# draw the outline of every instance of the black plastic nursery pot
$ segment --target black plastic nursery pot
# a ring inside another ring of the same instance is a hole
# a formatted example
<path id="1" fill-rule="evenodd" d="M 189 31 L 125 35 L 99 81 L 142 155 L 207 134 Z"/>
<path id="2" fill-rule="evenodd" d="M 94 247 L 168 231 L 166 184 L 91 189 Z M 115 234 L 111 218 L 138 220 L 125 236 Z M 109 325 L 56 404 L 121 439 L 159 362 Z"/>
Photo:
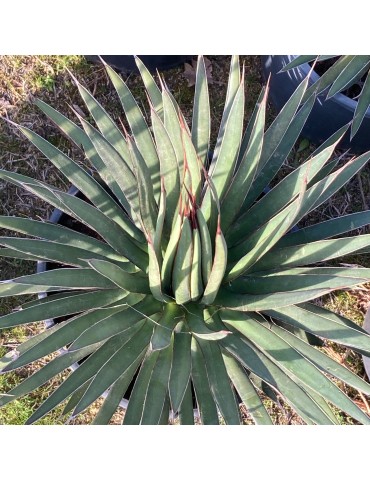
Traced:
<path id="1" fill-rule="evenodd" d="M 357 101 L 350 98 L 343 94 L 339 93 L 326 101 L 327 90 L 318 95 L 310 115 L 302 131 L 302 135 L 310 140 L 314 143 L 322 143 L 340 128 L 344 125 L 352 121 L 355 111 L 357 105 Z M 262 70 L 265 82 L 271 73 L 270 86 L 270 92 L 269 97 L 276 108 L 280 110 L 301 82 L 309 73 L 311 68 L 308 63 L 302 65 L 284 72 L 279 71 L 293 60 L 297 56 L 291 55 L 267 55 L 262 57 Z M 349 130 L 340 143 L 339 147 L 345 149 L 351 149 L 352 152 L 361 153 L 370 150 L 370 107 L 367 111 L 359 130 L 350 142 L 350 134 Z M 309 87 L 319 79 L 319 75 L 313 70 L 309 80 Z"/>
<path id="2" fill-rule="evenodd" d="M 170 69 L 181 65 L 192 59 L 192 55 L 138 55 L 149 71 L 154 72 L 157 70 L 161 71 Z M 102 59 L 112 67 L 124 73 L 128 73 L 133 72 L 138 73 L 134 57 L 134 55 L 101 55 Z M 93 62 L 98 63 L 100 62 L 99 55 L 93 55 L 89 56 L 87 55 L 84 57 Z"/>

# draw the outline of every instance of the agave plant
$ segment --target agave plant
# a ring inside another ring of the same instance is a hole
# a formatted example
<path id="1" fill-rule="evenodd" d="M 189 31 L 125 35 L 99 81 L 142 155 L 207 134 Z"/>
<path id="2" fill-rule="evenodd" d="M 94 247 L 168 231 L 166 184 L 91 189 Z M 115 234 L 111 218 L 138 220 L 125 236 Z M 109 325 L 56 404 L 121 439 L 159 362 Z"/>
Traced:
<path id="1" fill-rule="evenodd" d="M 136 59 L 147 93 L 150 106 L 151 129 L 124 81 L 109 66 L 105 66 L 120 99 L 130 131 L 118 127 L 85 87 L 75 81 L 95 125 L 78 115 L 81 127 L 38 99 L 35 104 L 84 152 L 95 172 L 93 176 L 50 143 L 27 128 L 17 127 L 85 196 L 81 199 L 53 186 L 16 173 L 0 170 L 0 178 L 25 189 L 96 232 L 94 236 L 56 224 L 18 217 L 0 216 L 0 226 L 28 237 L 0 237 L 2 256 L 55 263 L 55 269 L 0 282 L 0 294 L 6 296 L 47 293 L 46 297 L 26 302 L 21 309 L 0 317 L 1 329 L 63 316 L 64 320 L 28 340 L 0 360 L 1 372 L 17 369 L 57 351 L 64 351 L 0 398 L 0 406 L 27 394 L 79 361 L 79 365 L 27 420 L 31 424 L 66 400 L 64 412 L 78 415 L 105 392 L 105 399 L 94 420 L 95 424 L 108 423 L 123 398 L 128 400 L 123 424 L 167 424 L 171 415 L 182 424 L 192 424 L 197 414 L 203 424 L 242 424 L 240 407 L 242 403 L 256 424 L 273 423 L 262 399 L 283 400 L 308 424 L 338 424 L 333 407 L 344 411 L 361 423 L 370 424 L 370 418 L 338 387 L 336 378 L 369 395 L 370 385 L 312 345 L 325 338 L 364 354 L 370 356 L 370 336 L 357 324 L 316 304 L 315 299 L 332 291 L 366 283 L 370 278 L 370 269 L 332 266 L 327 262 L 357 251 L 369 251 L 370 235 L 344 236 L 347 232 L 369 224 L 370 211 L 343 216 L 297 230 L 292 227 L 343 187 L 370 159 L 369 151 L 338 168 L 338 159 L 329 159 L 348 126 L 341 129 L 273 188 L 267 189 L 291 151 L 316 99 L 312 94 L 300 108 L 309 80 L 305 79 L 265 132 L 265 114 L 268 88 L 264 88 L 244 132 L 244 74 L 235 55 L 231 61 L 227 94 L 216 145 L 210 148 L 210 106 L 204 60 L 199 56 L 191 129 L 163 79 L 159 88 L 140 60 Z"/>
<path id="2" fill-rule="evenodd" d="M 322 61 L 338 57 L 332 66 L 306 91 L 306 98 L 314 91 L 319 94 L 328 88 L 327 99 L 357 83 L 361 84 L 361 91 L 358 97 L 358 103 L 354 115 L 351 131 L 351 139 L 355 136 L 370 105 L 370 55 L 345 55 L 341 56 L 325 55 L 318 56 L 316 55 L 300 55 L 282 69 L 284 71 L 315 60 Z M 361 79 L 366 73 L 366 79 L 362 84 Z"/>

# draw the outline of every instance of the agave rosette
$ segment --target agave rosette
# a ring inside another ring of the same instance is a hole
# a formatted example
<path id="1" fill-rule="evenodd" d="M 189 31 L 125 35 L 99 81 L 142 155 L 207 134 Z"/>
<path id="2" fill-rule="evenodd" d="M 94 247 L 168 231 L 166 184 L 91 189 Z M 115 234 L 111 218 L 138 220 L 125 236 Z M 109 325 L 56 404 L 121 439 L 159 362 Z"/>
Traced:
<path id="1" fill-rule="evenodd" d="M 313 300 L 332 291 L 364 284 L 370 280 L 370 268 L 329 267 L 327 261 L 355 252 L 369 250 L 370 235 L 342 236 L 369 223 L 370 211 L 351 214 L 297 230 L 292 227 L 341 188 L 368 162 L 370 152 L 354 158 L 341 167 L 330 157 L 347 127 L 341 129 L 274 187 L 267 190 L 294 145 L 314 103 L 314 94 L 301 105 L 308 84 L 305 79 L 265 132 L 267 88 L 263 90 L 244 132 L 244 74 L 235 55 L 231 61 L 227 96 L 216 145 L 210 148 L 210 107 L 204 58 L 199 57 L 191 129 L 163 80 L 160 89 L 140 60 L 136 59 L 150 103 L 151 129 L 123 79 L 106 65 L 125 112 L 130 132 L 122 131 L 84 86 L 75 81 L 96 126 L 79 116 L 83 129 L 38 99 L 35 104 L 84 152 L 95 172 L 93 176 L 50 143 L 25 127 L 18 127 L 85 197 L 79 198 L 48 184 L 1 169 L 0 178 L 24 188 L 96 232 L 94 237 L 60 225 L 19 217 L 0 216 L 0 226 L 29 237 L 0 237 L 0 256 L 57 263 L 55 269 L 0 282 L 1 296 L 49 293 L 47 297 L 25 303 L 21 309 L 0 318 L 1 329 L 63 316 L 68 318 L 28 340 L 0 360 L 2 372 L 17 369 L 63 348 L 65 353 L 54 358 L 0 399 L 1 406 L 30 392 L 80 360 L 80 364 L 29 418 L 28 423 L 35 422 L 65 400 L 64 412 L 78 415 L 106 391 L 106 397 L 95 418 L 94 424 L 108 423 L 124 396 L 129 396 L 123 424 L 166 424 L 171 414 L 178 416 L 181 424 L 193 424 L 195 407 L 203 424 L 241 424 L 241 402 L 257 425 L 272 423 L 260 394 L 277 402 L 280 395 L 307 424 L 338 424 L 333 406 L 348 413 L 360 423 L 369 424 L 370 419 L 337 385 L 336 378 L 369 395 L 370 385 L 312 345 L 322 338 L 336 341 L 362 354 L 370 355 L 370 336 L 354 322 L 317 305 Z"/>

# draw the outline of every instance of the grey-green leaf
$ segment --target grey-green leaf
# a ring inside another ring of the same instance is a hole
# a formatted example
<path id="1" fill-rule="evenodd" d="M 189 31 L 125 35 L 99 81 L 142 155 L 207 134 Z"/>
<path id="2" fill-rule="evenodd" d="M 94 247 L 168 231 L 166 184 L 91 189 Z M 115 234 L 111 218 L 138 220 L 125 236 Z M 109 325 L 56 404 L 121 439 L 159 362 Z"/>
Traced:
<path id="1" fill-rule="evenodd" d="M 341 380 L 354 388 L 361 391 L 367 395 L 370 395 L 370 385 L 348 369 L 347 368 L 331 358 L 321 351 L 313 347 L 301 340 L 295 335 L 276 325 L 272 324 L 268 327 L 275 333 L 285 340 L 289 344 L 312 362 L 319 369 Z"/>
<path id="2" fill-rule="evenodd" d="M 257 425 L 272 425 L 272 421 L 267 411 L 247 374 L 233 357 L 225 351 L 222 353 L 224 361 L 228 374 L 248 412 L 250 414 Z"/>
<path id="3" fill-rule="evenodd" d="M 135 362 L 119 377 L 111 387 L 105 399 L 103 404 L 100 408 L 91 425 L 104 425 L 108 424 L 110 420 L 116 411 L 126 392 L 133 378 L 137 368 L 141 360 L 140 355 Z"/>
<path id="4" fill-rule="evenodd" d="M 217 408 L 209 384 L 204 358 L 197 341 L 193 336 L 191 346 L 192 370 L 191 376 L 193 383 L 199 412 L 202 423 L 206 425 L 218 425 L 219 421 Z"/>
<path id="5" fill-rule="evenodd" d="M 84 410 L 101 395 L 108 388 L 130 369 L 136 369 L 147 348 L 151 332 L 151 325 L 147 324 L 137 324 L 131 328 L 129 336 L 121 342 L 120 348 L 114 353 L 100 369 L 98 369 L 94 378 L 80 401 L 74 410 L 73 415 L 77 415 Z"/>
<path id="6" fill-rule="evenodd" d="M 151 134 L 144 117 L 135 99 L 125 83 L 122 79 L 109 65 L 105 65 L 108 74 L 117 92 L 133 135 L 139 150 L 144 159 L 150 173 L 151 183 L 154 188 L 154 194 L 158 200 L 160 188 L 159 167 L 159 161 L 157 152 Z"/>
<path id="7" fill-rule="evenodd" d="M 174 329 L 181 318 L 181 309 L 174 303 L 165 303 L 163 314 L 157 325 L 155 326 L 151 340 L 151 347 L 153 351 L 157 350 L 161 350 L 168 347 L 170 344 Z"/>
<path id="8" fill-rule="evenodd" d="M 327 100 L 333 96 L 337 93 L 343 91 L 347 87 L 354 83 L 356 80 L 361 78 L 363 74 L 367 71 L 370 61 L 370 56 L 366 55 L 355 55 L 347 66 L 345 66 L 336 78 L 331 86 L 327 95 Z"/>
<path id="9" fill-rule="evenodd" d="M 345 411 L 362 423 L 366 424 L 370 424 L 370 418 L 366 415 L 333 383 L 302 355 L 269 329 L 257 321 L 250 315 L 243 320 L 232 320 L 231 322 L 234 327 L 261 349 L 275 362 L 310 388 L 321 395 L 339 408 Z M 230 322 L 226 321 L 227 325 Z"/>
<path id="10" fill-rule="evenodd" d="M 294 305 L 281 308 L 275 307 L 266 310 L 267 314 L 290 325 L 303 329 L 315 335 L 332 340 L 345 345 L 362 353 L 369 355 L 370 351 L 370 336 L 353 322 L 334 313 L 317 306 L 308 304 L 302 304 L 298 306 Z"/>
<path id="11" fill-rule="evenodd" d="M 18 385 L 9 391 L 6 396 L 4 395 L 0 395 L 0 407 L 5 405 L 11 401 L 16 399 L 38 388 L 44 384 L 49 380 L 69 367 L 73 364 L 96 350 L 96 346 L 92 347 L 88 347 L 77 352 L 70 353 L 66 353 L 55 358 Z"/>
<path id="12" fill-rule="evenodd" d="M 90 259 L 88 263 L 95 271 L 108 280 L 111 285 L 115 285 L 122 289 L 135 293 L 149 294 L 150 290 L 147 278 L 136 274 L 132 274 L 127 272 L 117 265 L 104 260 Z"/>
<path id="13" fill-rule="evenodd" d="M 143 82 L 148 93 L 152 104 L 155 110 L 160 117 L 163 122 L 163 109 L 162 96 L 161 92 L 149 71 L 139 57 L 135 57 L 135 61 L 138 68 L 140 72 Z"/>
<path id="14" fill-rule="evenodd" d="M 114 284 L 91 269 L 87 268 L 72 269 L 66 268 L 61 269 L 56 269 L 48 271 L 16 278 L 15 279 L 0 282 L 0 297 L 23 294 L 38 293 L 45 291 L 57 291 L 63 289 L 76 289 L 80 290 L 87 289 L 110 289 L 115 288 Z"/>
<path id="15" fill-rule="evenodd" d="M 183 331 L 175 334 L 174 337 L 173 358 L 169 381 L 169 392 L 173 413 L 176 414 L 179 409 L 184 397 L 189 381 L 191 369 L 191 335 L 187 332 Z"/>
<path id="16" fill-rule="evenodd" d="M 26 323 L 43 321 L 51 317 L 56 318 L 87 310 L 106 306 L 124 298 L 128 293 L 118 289 L 105 290 L 83 293 L 74 296 L 70 298 L 68 297 L 52 301 L 48 303 L 34 306 L 24 310 L 16 311 L 0 317 L 0 328 L 6 328 Z"/>
<path id="17" fill-rule="evenodd" d="M 355 112 L 351 129 L 351 140 L 355 136 L 369 107 L 370 103 L 370 70 L 369 70 L 364 84 L 360 95 L 358 99 L 358 104 L 357 104 Z"/>
<path id="18" fill-rule="evenodd" d="M 204 164 L 206 163 L 208 157 L 210 133 L 210 110 L 207 78 L 204 57 L 199 55 L 197 65 L 195 90 L 192 123 L 192 141 L 194 145 L 200 161 Z"/>
<path id="19" fill-rule="evenodd" d="M 161 308 L 161 304 L 152 297 L 148 296 L 134 306 L 130 305 L 128 309 L 118 313 L 110 318 L 103 319 L 86 330 L 79 336 L 75 340 L 69 348 L 69 350 L 76 350 L 82 348 L 87 345 L 93 344 L 110 338 L 127 330 L 137 323 L 157 313 Z"/>
<path id="20" fill-rule="evenodd" d="M 217 404 L 221 414 L 224 420 L 227 425 L 240 425 L 241 421 L 239 407 L 229 379 L 220 348 L 215 342 L 209 342 L 205 340 L 198 340 L 198 342 L 204 358 L 208 379 L 213 396 Z"/>
<path id="21" fill-rule="evenodd" d="M 84 358 L 88 355 L 82 352 L 94 352 L 85 359 L 83 363 L 67 377 L 67 378 L 44 402 L 33 414 L 27 421 L 27 424 L 32 424 L 62 402 L 95 375 L 96 371 L 115 353 L 121 344 L 122 340 L 118 335 L 102 345 L 94 346 L 71 353 L 67 353 L 60 358 L 71 355 L 71 356 L 79 354 L 80 359 Z M 52 361 L 58 360 L 58 358 Z"/>
<path id="22" fill-rule="evenodd" d="M 172 361 L 172 352 L 173 346 L 171 345 L 160 351 L 150 379 L 145 397 L 145 402 L 143 408 L 143 412 L 140 424 L 147 425 L 156 425 L 160 423 L 163 410 L 166 406 L 166 401 L 168 394 L 168 385 Z"/>
<path id="23" fill-rule="evenodd" d="M 132 391 L 126 412 L 124 418 L 123 425 L 139 425 L 141 422 L 144 405 L 148 388 L 160 351 L 156 351 L 154 352 L 148 351 L 147 354 L 142 363 Z"/>
<path id="24" fill-rule="evenodd" d="M 367 247 L 370 245 L 370 235 L 362 235 L 357 237 L 350 237 L 328 240 L 323 240 L 301 245 L 296 245 L 274 249 L 269 252 L 254 265 L 250 271 L 263 271 L 283 267 L 293 267 L 313 264 L 339 257 L 352 253 Z"/>

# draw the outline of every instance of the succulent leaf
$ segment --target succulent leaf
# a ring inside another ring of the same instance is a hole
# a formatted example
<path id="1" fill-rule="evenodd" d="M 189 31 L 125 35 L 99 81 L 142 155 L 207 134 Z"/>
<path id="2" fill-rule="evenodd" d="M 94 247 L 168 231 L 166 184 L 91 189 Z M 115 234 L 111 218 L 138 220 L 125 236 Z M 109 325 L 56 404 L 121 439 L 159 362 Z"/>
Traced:
<path id="1" fill-rule="evenodd" d="M 351 140 L 356 134 L 370 104 L 370 77 L 369 73 L 370 63 L 370 55 L 343 55 L 338 58 L 307 91 L 305 95 L 304 100 L 312 93 L 320 93 L 328 89 L 327 98 L 328 99 L 341 92 L 345 92 L 346 88 L 350 87 L 356 83 L 362 84 L 362 88 L 358 96 L 358 102 L 355 111 L 351 129 Z M 282 72 L 299 66 L 305 63 L 314 60 L 321 61 L 331 59 L 337 57 L 330 55 L 315 56 L 307 55 L 299 55 L 283 68 Z M 363 74 L 367 74 L 365 82 L 360 81 Z"/>

